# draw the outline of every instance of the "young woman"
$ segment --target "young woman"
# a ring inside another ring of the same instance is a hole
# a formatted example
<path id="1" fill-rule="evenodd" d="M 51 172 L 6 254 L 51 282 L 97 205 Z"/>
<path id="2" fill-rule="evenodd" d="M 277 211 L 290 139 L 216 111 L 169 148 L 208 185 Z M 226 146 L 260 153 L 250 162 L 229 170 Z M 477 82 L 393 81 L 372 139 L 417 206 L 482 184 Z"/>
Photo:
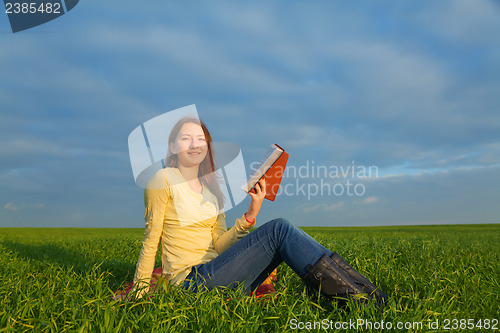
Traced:
<path id="1" fill-rule="evenodd" d="M 379 301 L 386 300 L 387 296 L 345 262 L 339 255 L 328 250 L 300 229 L 280 218 L 268 222 L 249 234 L 249 229 L 254 226 L 266 192 L 265 180 L 260 181 L 250 193 L 251 201 L 249 208 L 235 223 L 233 227 L 227 230 L 225 216 L 223 212 L 224 198 L 217 182 L 210 134 L 205 125 L 197 119 L 183 118 L 174 127 L 169 137 L 169 150 L 164 169 L 159 170 L 148 183 L 145 190 L 145 212 L 146 230 L 134 278 L 134 289 L 139 297 L 149 290 L 149 282 L 152 276 L 157 250 L 161 245 L 163 277 L 170 283 L 194 291 L 211 289 L 215 287 L 235 288 L 240 285 L 249 293 L 259 286 L 276 267 L 283 261 L 288 265 L 309 285 L 330 296 L 347 296 L 357 294 L 371 294 Z"/>

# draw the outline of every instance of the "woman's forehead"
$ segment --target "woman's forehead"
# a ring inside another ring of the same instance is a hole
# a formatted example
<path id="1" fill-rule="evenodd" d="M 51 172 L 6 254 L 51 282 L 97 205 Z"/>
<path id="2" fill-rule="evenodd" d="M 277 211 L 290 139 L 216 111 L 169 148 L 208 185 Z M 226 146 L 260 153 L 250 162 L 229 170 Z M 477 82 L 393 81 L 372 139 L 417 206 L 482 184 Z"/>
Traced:
<path id="1" fill-rule="evenodd" d="M 192 135 L 190 136 L 199 135 L 204 136 L 204 133 L 202 128 L 200 125 L 193 123 L 184 123 L 179 131 L 179 136 L 182 135 Z"/>

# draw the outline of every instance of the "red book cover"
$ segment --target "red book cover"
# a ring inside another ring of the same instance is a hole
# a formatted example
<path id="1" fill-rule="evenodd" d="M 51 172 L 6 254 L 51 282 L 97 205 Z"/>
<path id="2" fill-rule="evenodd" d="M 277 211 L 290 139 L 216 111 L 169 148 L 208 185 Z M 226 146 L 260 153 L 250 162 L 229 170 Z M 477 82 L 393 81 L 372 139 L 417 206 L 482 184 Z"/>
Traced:
<path id="1" fill-rule="evenodd" d="M 263 177 L 266 182 L 266 194 L 265 198 L 271 201 L 274 201 L 278 191 L 286 166 L 288 160 L 289 154 L 284 151 L 280 156 L 273 164 L 268 170 Z"/>

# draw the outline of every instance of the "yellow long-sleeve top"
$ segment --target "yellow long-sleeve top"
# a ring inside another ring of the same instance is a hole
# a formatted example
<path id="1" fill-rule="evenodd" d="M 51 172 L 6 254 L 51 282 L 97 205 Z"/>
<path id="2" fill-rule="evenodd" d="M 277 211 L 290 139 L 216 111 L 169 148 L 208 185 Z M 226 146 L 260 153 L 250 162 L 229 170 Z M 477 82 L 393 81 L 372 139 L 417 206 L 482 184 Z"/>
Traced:
<path id="1" fill-rule="evenodd" d="M 190 272 L 192 266 L 208 262 L 216 257 L 247 234 L 249 230 L 255 224 L 249 224 L 243 216 L 235 221 L 235 225 L 227 231 L 225 213 L 219 213 L 219 208 L 216 197 L 204 186 L 201 194 L 193 191 L 177 168 L 166 168 L 158 171 L 147 184 L 144 195 L 145 209 L 145 233 L 139 258 L 134 278 L 134 289 L 138 289 L 139 296 L 145 292 L 148 281 L 152 276 L 157 250 L 161 243 L 163 276 L 172 284 L 180 284 Z"/>

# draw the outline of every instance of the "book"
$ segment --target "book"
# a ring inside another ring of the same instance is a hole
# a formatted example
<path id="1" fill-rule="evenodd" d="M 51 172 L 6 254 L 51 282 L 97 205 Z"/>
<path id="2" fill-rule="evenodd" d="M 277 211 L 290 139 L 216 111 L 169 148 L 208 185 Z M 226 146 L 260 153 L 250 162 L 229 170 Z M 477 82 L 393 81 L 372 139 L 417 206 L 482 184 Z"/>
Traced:
<path id="1" fill-rule="evenodd" d="M 242 186 L 243 190 L 247 193 L 254 189 L 255 186 L 263 177 L 266 182 L 266 194 L 265 198 L 271 201 L 274 201 L 277 194 L 289 155 L 285 152 L 283 148 L 276 144 L 273 144 L 267 151 L 247 179 L 247 183 Z"/>

